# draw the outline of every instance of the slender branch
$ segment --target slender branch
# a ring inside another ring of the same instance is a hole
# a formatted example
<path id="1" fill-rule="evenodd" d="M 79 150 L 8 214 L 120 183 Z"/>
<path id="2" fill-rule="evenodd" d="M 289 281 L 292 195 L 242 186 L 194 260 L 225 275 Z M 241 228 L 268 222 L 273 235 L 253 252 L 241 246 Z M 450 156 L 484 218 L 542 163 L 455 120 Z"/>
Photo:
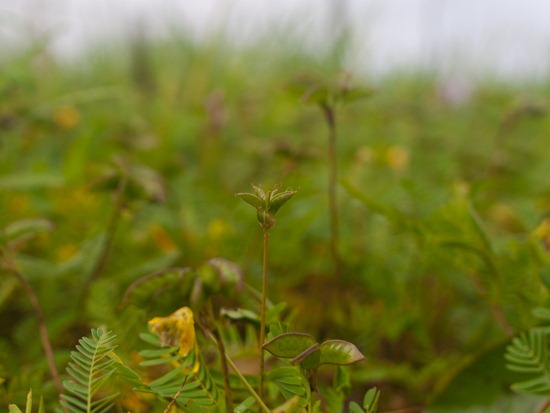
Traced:
<path id="1" fill-rule="evenodd" d="M 545 401 L 545 403 L 539 408 L 541 409 L 537 410 L 537 413 L 544 413 L 550 405 L 550 398 Z"/>
<path id="2" fill-rule="evenodd" d="M 244 377 L 230 357 L 226 355 L 226 362 L 231 368 L 251 395 L 256 401 L 264 413 L 271 413 L 271 411 L 265 404 L 262 399 L 259 395 L 250 384 L 246 378 Z M 216 337 L 211 334 L 206 335 L 217 345 L 218 345 Z"/>
<path id="3" fill-rule="evenodd" d="M 181 393 L 187 381 L 188 376 L 185 376 L 185 377 L 181 385 L 176 393 L 172 399 L 163 412 L 164 413 L 168 413 L 175 402 Z"/>
<path id="4" fill-rule="evenodd" d="M 99 256 L 92 270 L 84 288 L 84 293 L 86 294 L 92 282 L 98 278 L 104 270 L 111 252 L 115 236 L 120 220 L 121 213 L 124 207 L 124 195 L 128 181 L 126 174 L 123 174 L 120 180 L 114 196 L 115 201 L 106 229 L 106 239 Z"/>
<path id="5" fill-rule="evenodd" d="M 263 346 L 265 339 L 265 325 L 267 294 L 268 253 L 269 241 L 269 234 L 267 229 L 264 229 L 263 234 L 263 242 L 262 285 L 261 319 L 260 327 L 259 348 L 260 359 L 259 368 L 259 378 L 258 391 L 260 398 L 263 397 L 263 387 L 265 363 L 264 357 Z"/>
<path id="6" fill-rule="evenodd" d="M 24 290 L 28 297 L 38 322 L 39 333 L 50 372 L 58 393 L 60 394 L 63 392 L 63 388 L 55 362 L 52 346 L 49 337 L 45 321 L 45 317 L 41 307 L 37 296 L 32 287 L 24 276 L 16 267 L 13 261 L 4 256 L 5 260 L 4 267 L 21 282 Z"/>
<path id="7" fill-rule="evenodd" d="M 229 380 L 229 374 L 227 360 L 227 355 L 226 351 L 220 332 L 220 323 L 215 321 L 212 331 L 213 339 L 214 337 L 220 356 L 220 362 L 222 375 L 223 379 L 225 398 L 226 405 L 226 409 L 229 413 L 233 411 L 233 399 L 232 392 Z M 215 320 L 213 307 L 212 300 L 209 300 L 209 304 L 208 309 L 211 320 Z"/>
<path id="8" fill-rule="evenodd" d="M 328 198 L 330 229 L 330 251 L 333 262 L 335 275 L 338 276 L 341 274 L 341 261 L 338 249 L 339 230 L 337 196 L 337 184 L 338 180 L 336 138 L 337 134 L 336 125 L 336 118 L 334 108 L 328 104 L 322 104 L 321 108 L 326 121 L 329 132 L 328 153 L 329 179 L 328 177 Z"/>
<path id="9" fill-rule="evenodd" d="M 495 303 L 491 301 L 487 290 L 475 272 L 470 274 L 473 283 L 479 294 L 488 304 L 492 314 L 495 319 L 500 327 L 503 331 L 506 336 L 510 338 L 514 335 L 514 331 L 512 327 L 507 323 L 506 317 L 502 308 Z"/>
<path id="10" fill-rule="evenodd" d="M 254 390 L 250 384 L 246 379 L 240 372 L 237 367 L 231 359 L 230 357 L 227 357 L 228 364 L 232 369 L 245 387 L 256 401 L 264 413 L 271 413 L 270 409 L 266 406 L 259 394 Z"/>
<path id="11" fill-rule="evenodd" d="M 227 356 L 223 342 L 217 330 L 215 330 L 214 333 L 217 339 L 218 350 L 220 354 L 221 362 L 221 367 L 223 379 L 226 405 L 227 412 L 233 412 L 233 404 L 232 393 L 229 381 L 229 374 L 227 362 Z"/>

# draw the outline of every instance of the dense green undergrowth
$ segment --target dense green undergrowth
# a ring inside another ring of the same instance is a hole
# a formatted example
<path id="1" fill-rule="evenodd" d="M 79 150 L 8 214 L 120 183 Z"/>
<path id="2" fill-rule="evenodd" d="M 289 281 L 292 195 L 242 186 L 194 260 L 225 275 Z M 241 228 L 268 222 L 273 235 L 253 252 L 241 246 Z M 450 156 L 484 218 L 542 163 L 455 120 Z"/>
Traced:
<path id="1" fill-rule="evenodd" d="M 24 405 L 29 388 L 44 397 L 47 412 L 58 406 L 57 391 L 39 335 L 40 324 L 27 290 L 32 289 L 42 309 L 56 365 L 63 377 L 74 345 L 98 326 L 118 336 L 116 353 L 130 369 L 138 366 L 149 319 L 185 307 L 189 284 L 154 285 L 146 296 L 131 305 L 123 301 L 128 288 L 144 276 L 171 268 L 197 268 L 217 256 L 238 264 L 248 285 L 259 290 L 262 283 L 262 239 L 250 208 L 234 196 L 254 183 L 270 187 L 278 182 L 299 192 L 280 213 L 270 241 L 268 290 L 271 303 L 288 303 L 277 317 L 322 343 L 335 338 L 353 342 L 367 359 L 351 366 L 348 399 L 359 402 L 370 387 L 381 388 L 380 411 L 403 408 L 429 412 L 450 411 L 536 411 L 545 399 L 511 393 L 510 384 L 525 380 L 520 372 L 507 370 L 504 355 L 512 337 L 545 323 L 532 312 L 548 305 L 550 166 L 546 155 L 550 119 L 546 114 L 550 90 L 540 85 L 477 84 L 465 102 L 453 102 L 445 93 L 441 79 L 427 75 L 398 75 L 374 82 L 353 76 L 350 83 L 372 89 L 370 97 L 336 108 L 339 224 L 338 250 L 341 267 L 335 277 L 327 196 L 327 128 L 321 112 L 289 92 L 291 81 L 308 72 L 332 82 L 341 77 L 339 66 L 328 57 L 315 57 L 292 46 L 282 50 L 269 44 L 241 51 L 179 40 L 153 45 L 137 43 L 117 53 L 97 51 L 81 62 L 62 65 L 41 49 L 4 59 L 0 66 L 0 227 L 2 231 L 2 267 L 0 277 L 0 403 Z M 233 317 L 227 352 L 246 371 L 250 334 L 242 312 Z M 162 411 L 169 401 L 133 395 L 128 383 L 115 401 L 121 410 L 137 412 Z M 508 349 L 546 347 L 546 334 L 532 329 L 528 336 Z M 330 383 L 336 372 L 320 370 L 320 383 Z M 215 305 L 230 311 L 237 303 L 223 300 Z M 544 355 L 542 364 L 529 371 L 549 371 Z M 204 364 L 219 362 L 205 350 Z M 545 386 L 537 394 L 550 396 Z"/>

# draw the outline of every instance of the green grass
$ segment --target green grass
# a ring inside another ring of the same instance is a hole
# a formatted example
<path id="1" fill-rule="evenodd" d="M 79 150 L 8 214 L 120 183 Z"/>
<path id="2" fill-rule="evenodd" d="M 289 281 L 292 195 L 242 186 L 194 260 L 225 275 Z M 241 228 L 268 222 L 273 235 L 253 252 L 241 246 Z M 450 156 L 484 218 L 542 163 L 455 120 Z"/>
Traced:
<path id="1" fill-rule="evenodd" d="M 436 76 L 408 73 L 377 80 L 355 79 L 377 90 L 373 97 L 338 110 L 338 163 L 342 183 L 339 189 L 341 252 L 345 270 L 340 280 L 331 278 L 328 213 L 326 202 L 326 130 L 318 110 L 304 105 L 284 89 L 301 72 L 316 72 L 329 79 L 338 75 L 338 65 L 328 57 L 301 50 L 295 42 L 280 49 L 268 41 L 241 51 L 219 44 L 196 45 L 181 37 L 159 44 L 136 44 L 127 50 L 95 51 L 81 61 L 63 65 L 39 50 L 4 58 L 0 66 L 0 229 L 17 220 L 41 217 L 53 222 L 54 228 L 23 244 L 16 261 L 39 296 L 59 366 L 64 365 L 73 344 L 91 328 L 105 323 L 119 335 L 122 349 L 130 357 L 143 321 L 178 300 L 120 314 L 117 306 L 128 285 L 143 275 L 168 266 L 195 266 L 217 255 L 240 264 L 250 285 L 261 286 L 261 246 L 256 219 L 234 193 L 248 191 L 252 182 L 269 187 L 278 182 L 299 191 L 287 208 L 281 211 L 270 245 L 270 297 L 288 302 L 299 328 L 322 340 L 337 337 L 353 341 L 367 357 L 367 362 L 355 367 L 358 387 L 380 383 L 384 406 L 425 404 L 441 393 L 457 363 L 507 339 L 497 317 L 502 317 L 513 333 L 532 326 L 531 308 L 546 304 L 549 295 L 538 275 L 548 264 L 548 253 L 530 235 L 549 213 L 550 169 L 547 153 L 550 119 L 544 114 L 549 95 L 548 85 L 478 84 L 469 102 L 455 107 L 441 96 Z M 2 403 L 23 402 L 29 388 L 42 389 L 49 406 L 55 398 L 30 305 L 16 281 L 5 272 L 0 273 L 0 370 Z M 153 169 L 163 181 L 164 202 L 152 199 L 138 187 L 123 207 L 105 268 L 83 300 L 83 287 L 101 251 L 113 205 L 112 187 L 95 185 L 115 159 Z M 460 202 L 463 197 L 476 210 L 491 243 L 491 259 L 499 270 L 493 274 L 483 262 L 463 250 L 440 247 L 445 240 L 486 248 Z"/>

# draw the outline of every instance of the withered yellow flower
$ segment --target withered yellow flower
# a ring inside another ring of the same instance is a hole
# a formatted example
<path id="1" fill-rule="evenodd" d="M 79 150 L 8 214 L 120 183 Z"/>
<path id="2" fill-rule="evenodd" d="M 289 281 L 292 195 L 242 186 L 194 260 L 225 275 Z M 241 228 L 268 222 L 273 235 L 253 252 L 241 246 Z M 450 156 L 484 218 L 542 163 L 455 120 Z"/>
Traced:
<path id="1" fill-rule="evenodd" d="M 162 346 L 179 346 L 179 353 L 183 356 L 187 356 L 190 351 L 193 347 L 195 342 L 195 334 L 193 313 L 191 309 L 187 307 L 182 307 L 166 317 L 155 317 L 147 323 L 151 327 L 151 331 L 155 332 L 159 335 Z"/>

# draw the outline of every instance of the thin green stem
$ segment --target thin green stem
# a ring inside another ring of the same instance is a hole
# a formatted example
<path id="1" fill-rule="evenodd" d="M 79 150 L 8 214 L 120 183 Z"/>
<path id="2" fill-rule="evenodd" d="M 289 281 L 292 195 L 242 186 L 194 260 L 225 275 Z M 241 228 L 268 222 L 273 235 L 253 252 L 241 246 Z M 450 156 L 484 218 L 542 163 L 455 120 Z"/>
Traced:
<path id="1" fill-rule="evenodd" d="M 226 362 L 231 368 L 251 395 L 256 401 L 264 413 L 271 413 L 270 409 L 265 404 L 260 396 L 253 388 L 247 380 L 238 369 L 230 357 L 226 355 Z M 217 344 L 217 340 L 213 335 L 209 335 L 212 341 Z"/>
<path id="2" fill-rule="evenodd" d="M 128 178 L 125 173 L 121 178 L 115 193 L 114 194 L 114 206 L 108 221 L 106 231 L 106 238 L 99 256 L 84 286 L 83 293 L 86 296 L 92 283 L 102 274 L 105 268 L 112 250 L 115 236 L 123 209 L 124 209 L 124 195 L 128 182 Z"/>
<path id="3" fill-rule="evenodd" d="M 328 198 L 330 229 L 330 252 L 333 262 L 335 276 L 341 275 L 341 262 L 338 250 L 339 228 L 338 216 L 337 193 L 338 174 L 337 165 L 337 151 L 336 144 L 337 140 L 336 119 L 334 108 L 328 104 L 322 104 L 321 108 L 326 121 L 329 133 L 328 136 L 328 164 L 329 168 L 328 187 Z"/>
<path id="4" fill-rule="evenodd" d="M 265 325 L 267 294 L 267 283 L 268 261 L 269 234 L 267 229 L 264 229 L 263 234 L 263 247 L 262 280 L 262 291 L 261 316 L 259 346 L 259 380 L 258 391 L 260 398 L 263 397 L 263 389 L 265 362 L 263 349 L 262 347 L 265 341 Z"/>
<path id="5" fill-rule="evenodd" d="M 32 287 L 22 273 L 17 269 L 14 261 L 11 260 L 3 266 L 14 275 L 21 283 L 24 290 L 28 297 L 38 321 L 38 325 L 39 333 L 50 372 L 51 375 L 57 390 L 60 395 L 63 391 L 63 388 L 55 362 L 53 349 L 49 337 L 46 325 L 44 314 L 39 302 L 38 297 Z M 4 256 L 5 260 L 7 260 L 8 256 Z"/>
<path id="6" fill-rule="evenodd" d="M 212 334 L 215 339 L 219 354 L 220 354 L 220 361 L 221 369 L 223 380 L 225 397 L 226 405 L 226 410 L 232 413 L 233 409 L 233 398 L 229 380 L 229 374 L 227 362 L 227 355 L 220 331 L 221 327 L 220 323 L 215 320 L 214 314 L 214 310 L 211 298 L 208 303 L 208 310 L 209 318 L 213 321 L 213 325 Z"/>
<path id="7" fill-rule="evenodd" d="M 163 412 L 164 413 L 168 413 L 177 399 L 181 393 L 187 381 L 187 376 L 186 375 L 183 381 L 178 390 L 173 397 Z"/>

